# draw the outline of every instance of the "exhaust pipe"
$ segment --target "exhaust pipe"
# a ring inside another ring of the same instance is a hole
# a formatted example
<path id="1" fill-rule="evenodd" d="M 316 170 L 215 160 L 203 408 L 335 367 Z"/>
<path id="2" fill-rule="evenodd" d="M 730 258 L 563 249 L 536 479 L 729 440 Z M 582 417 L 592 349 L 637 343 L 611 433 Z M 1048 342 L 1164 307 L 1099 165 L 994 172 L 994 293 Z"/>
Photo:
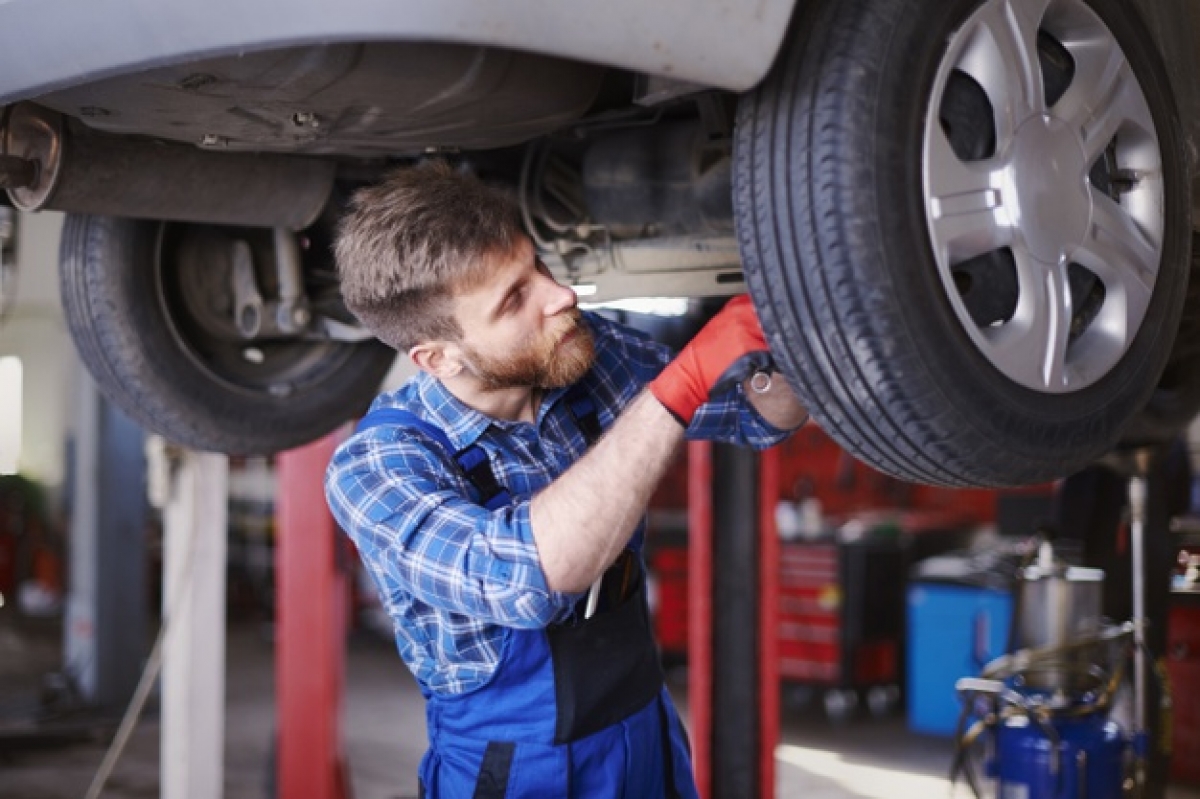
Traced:
<path id="1" fill-rule="evenodd" d="M 9 107 L 0 127 L 0 188 L 6 188 L 12 204 L 25 211 L 54 210 L 73 213 L 299 230 L 309 226 L 321 213 L 332 191 L 336 167 L 332 161 L 273 154 L 219 153 L 171 142 L 96 133 L 77 123 L 65 121 L 61 114 L 28 102 Z"/>

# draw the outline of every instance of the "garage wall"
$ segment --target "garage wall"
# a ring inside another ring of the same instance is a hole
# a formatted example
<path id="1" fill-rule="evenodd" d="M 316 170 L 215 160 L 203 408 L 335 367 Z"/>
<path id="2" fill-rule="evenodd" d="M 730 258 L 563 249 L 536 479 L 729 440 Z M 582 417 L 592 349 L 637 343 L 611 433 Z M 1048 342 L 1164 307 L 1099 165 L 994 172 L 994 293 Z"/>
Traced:
<path id="1" fill-rule="evenodd" d="M 64 443 L 73 406 L 75 376 L 80 368 L 65 323 L 58 295 L 57 276 L 57 258 L 63 215 L 51 212 L 20 215 L 17 248 L 18 282 L 16 302 L 12 314 L 0 327 L 0 356 L 18 356 L 23 364 L 23 407 L 22 446 L 18 464 L 20 473 L 44 484 L 53 499 L 61 492 L 65 471 Z"/>

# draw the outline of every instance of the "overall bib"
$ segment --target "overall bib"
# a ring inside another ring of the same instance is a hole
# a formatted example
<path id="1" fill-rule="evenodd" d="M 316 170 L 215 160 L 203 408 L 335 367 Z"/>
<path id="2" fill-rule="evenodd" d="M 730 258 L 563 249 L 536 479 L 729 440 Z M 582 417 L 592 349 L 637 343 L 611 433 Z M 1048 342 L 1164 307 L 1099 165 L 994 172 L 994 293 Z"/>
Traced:
<path id="1" fill-rule="evenodd" d="M 427 721 L 431 746 L 420 766 L 424 795 L 430 799 L 500 799 L 504 797 L 671 799 L 692 799 L 696 796 L 684 733 L 666 691 L 646 609 L 644 576 L 638 571 L 636 590 L 615 607 L 602 609 L 592 618 L 539 630 L 508 630 L 497 672 L 486 686 L 461 696 L 428 696 Z M 639 556 L 629 551 L 623 557 L 636 561 Z"/>
<path id="2" fill-rule="evenodd" d="M 628 548 L 604 576 L 597 613 L 587 620 L 579 609 L 571 620 L 540 630 L 506 629 L 498 668 L 484 686 L 458 696 L 426 692 L 429 748 L 420 765 L 421 799 L 697 799 L 685 733 L 665 687 L 647 608 L 645 571 L 639 553 Z M 485 453 L 477 446 L 454 452 L 443 432 L 405 411 L 386 409 L 367 414 L 358 429 L 388 422 L 420 427 L 447 446 L 487 507 L 494 509 L 512 501 L 506 490 L 494 480 Z M 601 434 L 592 402 L 571 390 L 564 399 L 590 444 Z"/>

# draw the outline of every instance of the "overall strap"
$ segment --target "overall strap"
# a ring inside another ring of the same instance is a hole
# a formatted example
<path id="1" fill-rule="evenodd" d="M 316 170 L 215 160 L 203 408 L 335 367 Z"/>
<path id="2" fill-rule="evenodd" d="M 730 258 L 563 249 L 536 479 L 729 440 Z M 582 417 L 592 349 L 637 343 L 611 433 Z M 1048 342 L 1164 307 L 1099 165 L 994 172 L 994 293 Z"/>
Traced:
<path id="1" fill-rule="evenodd" d="M 511 503 L 511 495 L 496 479 L 487 456 L 482 447 L 473 444 L 460 450 L 456 449 L 444 431 L 436 425 L 422 419 L 411 412 L 398 408 L 391 407 L 372 410 L 361 419 L 356 429 L 360 432 L 380 425 L 392 425 L 419 429 L 434 439 L 445 453 L 457 463 L 474 490 L 476 500 L 489 510 L 495 510 Z"/>
<path id="2" fill-rule="evenodd" d="M 576 383 L 564 394 L 564 399 L 573 418 L 587 442 L 589 447 L 595 444 L 603 434 L 603 430 L 598 418 L 596 407 L 592 399 L 580 383 Z"/>
<path id="3" fill-rule="evenodd" d="M 443 430 L 436 425 L 422 419 L 409 411 L 391 406 L 370 411 L 361 419 L 356 429 L 358 433 L 380 425 L 392 425 L 420 429 L 434 439 L 448 456 L 457 463 L 476 493 L 476 500 L 489 510 L 496 510 L 511 503 L 511 494 L 496 478 L 486 453 L 481 446 L 473 444 L 457 450 Z M 568 390 L 563 399 L 590 448 L 600 438 L 603 432 L 594 402 L 578 382 Z"/>

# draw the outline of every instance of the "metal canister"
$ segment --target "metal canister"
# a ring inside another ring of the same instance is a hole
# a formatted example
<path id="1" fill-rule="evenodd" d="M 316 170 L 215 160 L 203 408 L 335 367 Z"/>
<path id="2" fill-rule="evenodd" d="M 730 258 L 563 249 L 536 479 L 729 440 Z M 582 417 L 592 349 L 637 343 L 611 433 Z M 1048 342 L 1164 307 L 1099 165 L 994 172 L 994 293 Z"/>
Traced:
<path id="1" fill-rule="evenodd" d="M 1098 569 L 1069 566 L 1055 560 L 1048 547 L 1043 550 L 1036 563 L 1021 570 L 1018 589 L 1017 614 L 1014 645 L 1016 649 L 1048 649 L 1063 648 L 1082 640 L 1096 637 L 1101 630 L 1104 571 Z M 1072 692 L 1084 688 L 1087 681 L 1087 659 L 1096 653 L 1085 650 L 1065 652 L 1063 658 L 1026 676 L 1029 687 Z"/>

